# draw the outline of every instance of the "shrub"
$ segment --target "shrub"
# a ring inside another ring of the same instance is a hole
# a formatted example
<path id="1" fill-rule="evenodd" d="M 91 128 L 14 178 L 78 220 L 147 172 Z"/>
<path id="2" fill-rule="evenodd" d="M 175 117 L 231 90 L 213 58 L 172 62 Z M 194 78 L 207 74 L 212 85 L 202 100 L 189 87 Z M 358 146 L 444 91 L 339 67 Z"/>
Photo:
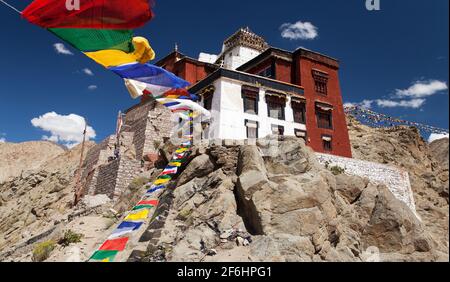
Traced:
<path id="1" fill-rule="evenodd" d="M 40 243 L 36 244 L 33 250 L 33 256 L 32 258 L 34 262 L 41 262 L 47 260 L 51 253 L 55 248 L 56 244 L 54 241 L 50 240 L 51 241 L 47 241 Z"/>
<path id="2" fill-rule="evenodd" d="M 72 243 L 77 243 L 81 242 L 81 238 L 84 236 L 81 234 L 76 233 L 71 230 L 67 230 L 64 235 L 57 243 L 65 247 L 69 246 Z"/>
<path id="3" fill-rule="evenodd" d="M 345 171 L 345 169 L 338 166 L 334 166 L 330 168 L 330 170 L 333 174 L 334 175 L 339 175 L 344 173 Z"/>

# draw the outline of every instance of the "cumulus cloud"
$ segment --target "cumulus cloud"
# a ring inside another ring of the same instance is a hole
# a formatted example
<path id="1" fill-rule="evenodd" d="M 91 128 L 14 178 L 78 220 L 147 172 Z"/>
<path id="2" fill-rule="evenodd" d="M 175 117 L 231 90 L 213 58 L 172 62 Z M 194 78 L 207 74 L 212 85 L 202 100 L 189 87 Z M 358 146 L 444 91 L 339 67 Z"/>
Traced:
<path id="1" fill-rule="evenodd" d="M 93 91 L 99 88 L 98 87 L 97 85 L 90 85 L 89 87 L 88 85 L 88 90 Z"/>
<path id="2" fill-rule="evenodd" d="M 433 80 L 426 82 L 417 82 L 415 83 L 407 89 L 396 89 L 396 96 L 400 98 L 406 98 L 404 97 L 413 98 L 422 98 L 426 97 L 431 96 L 441 91 L 448 90 L 448 86 L 446 82 L 441 81 L 437 80 Z"/>
<path id="3" fill-rule="evenodd" d="M 428 142 L 431 143 L 437 140 L 443 139 L 446 138 L 448 139 L 449 138 L 449 134 L 438 134 L 434 133 L 430 135 Z"/>
<path id="4" fill-rule="evenodd" d="M 55 43 L 53 46 L 55 50 L 58 54 L 69 55 L 73 55 L 73 54 L 70 50 L 66 48 L 64 44 L 60 43 Z"/>
<path id="5" fill-rule="evenodd" d="M 280 28 L 281 32 L 281 36 L 284 38 L 292 40 L 310 40 L 315 39 L 318 35 L 318 28 L 315 26 L 310 22 L 306 22 L 298 21 L 298 22 L 291 24 L 293 23 L 284 23 Z"/>
<path id="6" fill-rule="evenodd" d="M 368 109 L 370 109 L 372 108 L 372 104 L 376 101 L 372 100 L 363 100 L 362 102 L 356 103 L 349 102 L 344 104 L 344 106 L 345 108 L 352 107 L 356 106 Z"/>
<path id="7" fill-rule="evenodd" d="M 425 104 L 426 100 L 424 99 L 403 100 L 398 101 L 392 100 L 388 100 L 378 99 L 380 100 L 376 100 L 376 102 L 379 107 L 386 108 L 393 108 L 397 107 L 410 108 L 416 109 L 421 107 Z"/>
<path id="8" fill-rule="evenodd" d="M 81 71 L 84 71 L 82 72 L 89 76 L 94 76 L 94 73 L 89 68 L 85 68 Z"/>
<path id="9" fill-rule="evenodd" d="M 32 119 L 31 122 L 34 127 L 39 128 L 50 133 L 50 136 L 46 135 L 42 135 L 42 139 L 62 144 L 70 148 L 82 142 L 85 123 L 85 119 L 81 116 L 75 114 L 63 115 L 58 114 L 55 112 L 49 112 L 41 116 Z M 90 126 L 88 126 L 86 132 L 86 139 L 89 140 L 94 139 L 96 136 L 95 130 Z"/>

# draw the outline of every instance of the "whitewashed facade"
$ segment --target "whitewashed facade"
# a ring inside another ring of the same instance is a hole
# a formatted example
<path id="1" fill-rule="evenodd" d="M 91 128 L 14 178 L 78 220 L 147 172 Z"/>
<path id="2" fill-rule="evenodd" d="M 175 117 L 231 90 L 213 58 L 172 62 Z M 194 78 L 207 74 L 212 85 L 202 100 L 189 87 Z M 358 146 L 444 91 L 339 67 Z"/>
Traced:
<path id="1" fill-rule="evenodd" d="M 211 89 L 209 95 L 212 95 L 212 101 L 210 109 L 211 117 L 208 121 L 208 125 L 203 134 L 203 139 L 220 139 L 243 140 L 248 139 L 247 127 L 252 127 L 257 126 L 257 137 L 262 138 L 274 134 L 273 127 L 283 126 L 285 136 L 295 136 L 299 137 L 298 131 L 306 133 L 306 125 L 301 123 L 294 122 L 294 117 L 293 110 L 291 106 L 291 100 L 293 96 L 302 99 L 301 95 L 292 93 L 292 96 L 286 91 L 281 90 L 276 86 L 283 86 L 283 83 L 272 81 L 268 79 L 234 71 L 221 69 L 225 75 L 220 74 L 203 89 Z M 285 116 L 284 120 L 269 117 L 268 108 L 266 97 L 268 91 L 273 92 L 275 91 L 286 96 Z M 244 107 L 244 100 L 242 94 L 242 88 L 247 86 L 258 89 L 259 100 L 258 103 L 258 114 L 253 114 L 246 113 Z M 204 97 L 200 102 L 203 107 L 207 107 Z M 289 85 L 294 88 L 301 94 L 302 88 Z M 236 79 L 228 76 L 240 76 L 242 80 Z M 270 85 L 261 85 L 265 79 Z M 254 83 L 248 81 L 252 81 L 255 79 Z"/>

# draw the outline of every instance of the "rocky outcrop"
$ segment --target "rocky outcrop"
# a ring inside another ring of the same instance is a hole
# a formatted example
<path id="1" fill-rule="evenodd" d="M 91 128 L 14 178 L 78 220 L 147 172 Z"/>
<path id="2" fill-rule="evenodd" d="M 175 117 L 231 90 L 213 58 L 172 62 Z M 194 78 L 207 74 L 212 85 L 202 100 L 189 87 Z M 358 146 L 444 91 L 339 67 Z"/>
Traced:
<path id="1" fill-rule="evenodd" d="M 274 139 L 262 140 L 255 146 L 216 146 L 207 148 L 199 147 L 186 169 L 181 175 L 177 186 L 162 197 L 171 198 L 171 205 L 163 224 L 153 231 L 157 235 L 152 239 L 146 253 L 140 255 L 140 261 L 356 261 L 391 260 L 448 260 L 448 253 L 439 252 L 437 241 L 409 207 L 399 200 L 384 186 L 377 186 L 362 178 L 342 174 L 335 175 L 320 165 L 315 158 L 315 154 L 298 139 L 287 138 L 284 142 L 278 142 Z M 197 172 L 205 164 L 210 174 Z"/>
<path id="2" fill-rule="evenodd" d="M 37 169 L 42 165 L 48 161 L 65 152 L 65 148 L 52 142 L 46 141 L 31 141 L 33 142 L 15 143 L 0 143 L 0 184 L 6 181 L 20 176 L 24 172 Z"/>
<path id="3" fill-rule="evenodd" d="M 353 156 L 358 159 L 392 165 L 396 166 L 405 170 L 409 173 L 411 185 L 413 191 L 416 204 L 416 208 L 425 228 L 433 237 L 437 243 L 436 249 L 448 254 L 448 222 L 449 218 L 448 193 L 448 166 L 445 165 L 445 141 L 441 141 L 444 146 L 437 144 L 429 145 L 420 135 L 417 129 L 408 127 L 380 128 L 373 128 L 362 125 L 353 118 L 349 116 L 348 121 L 349 132 L 352 145 Z M 443 146 L 444 150 L 437 149 L 437 147 Z"/>

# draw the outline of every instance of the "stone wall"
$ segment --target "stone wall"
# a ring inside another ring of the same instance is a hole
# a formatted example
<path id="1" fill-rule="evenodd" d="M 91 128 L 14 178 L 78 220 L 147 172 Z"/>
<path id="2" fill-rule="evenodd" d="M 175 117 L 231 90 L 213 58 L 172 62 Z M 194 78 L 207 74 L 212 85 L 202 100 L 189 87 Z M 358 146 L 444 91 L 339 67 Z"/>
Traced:
<path id="1" fill-rule="evenodd" d="M 142 172 L 142 168 L 141 161 L 145 155 L 157 151 L 155 144 L 162 144 L 166 138 L 170 137 L 173 125 L 172 121 L 172 112 L 154 100 L 147 100 L 138 104 L 126 111 L 124 119 L 124 123 L 120 133 L 119 142 L 120 158 L 112 161 L 108 158 L 114 157 L 115 146 L 117 141 L 115 134 L 109 137 L 88 151 L 83 168 L 82 178 L 83 182 L 84 194 L 94 195 L 99 194 L 106 194 L 112 199 L 117 199 L 127 188 L 134 178 Z"/>
<path id="2" fill-rule="evenodd" d="M 117 180 L 118 172 L 120 164 L 120 160 L 116 160 L 104 165 L 100 166 L 98 169 L 98 173 L 97 180 L 94 191 L 94 195 L 103 194 L 107 195 L 111 198 L 113 198 Z"/>
<path id="3" fill-rule="evenodd" d="M 326 154 L 316 153 L 317 158 L 320 163 L 329 167 L 337 166 L 344 169 L 346 174 L 354 175 L 367 178 L 372 182 L 376 184 L 382 184 L 386 185 L 396 198 L 402 201 L 410 207 L 413 212 L 416 212 L 416 208 L 412 190 L 411 187 L 408 172 L 399 169 L 395 167 L 385 165 L 376 163 L 330 155 Z"/>

